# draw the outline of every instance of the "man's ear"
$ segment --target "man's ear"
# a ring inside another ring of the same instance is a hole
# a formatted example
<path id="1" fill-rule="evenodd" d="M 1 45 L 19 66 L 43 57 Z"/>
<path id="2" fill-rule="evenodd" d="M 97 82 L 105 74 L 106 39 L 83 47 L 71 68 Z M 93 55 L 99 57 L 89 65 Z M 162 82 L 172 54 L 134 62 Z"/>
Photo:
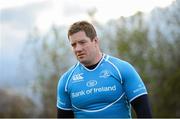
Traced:
<path id="1" fill-rule="evenodd" d="M 99 39 L 96 37 L 95 36 L 94 41 L 97 43 L 99 43 Z"/>

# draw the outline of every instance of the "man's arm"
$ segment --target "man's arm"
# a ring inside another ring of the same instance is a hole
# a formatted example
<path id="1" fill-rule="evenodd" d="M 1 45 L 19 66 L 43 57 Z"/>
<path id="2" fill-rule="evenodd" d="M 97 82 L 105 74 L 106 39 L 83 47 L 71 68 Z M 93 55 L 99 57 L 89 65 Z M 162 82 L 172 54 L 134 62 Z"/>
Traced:
<path id="1" fill-rule="evenodd" d="M 64 110 L 57 108 L 57 118 L 74 118 L 74 114 L 72 110 Z"/>
<path id="2" fill-rule="evenodd" d="M 148 98 L 147 94 L 146 94 L 144 95 L 143 95 L 135 99 L 131 102 L 131 104 L 136 113 L 138 119 L 139 118 L 152 118 L 152 114 L 151 109 Z"/>

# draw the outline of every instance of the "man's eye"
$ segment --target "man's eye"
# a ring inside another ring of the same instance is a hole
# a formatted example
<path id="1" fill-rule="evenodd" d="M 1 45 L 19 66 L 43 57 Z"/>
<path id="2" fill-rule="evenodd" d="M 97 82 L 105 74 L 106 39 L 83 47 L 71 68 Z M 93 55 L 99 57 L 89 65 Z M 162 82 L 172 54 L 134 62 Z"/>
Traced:
<path id="1" fill-rule="evenodd" d="M 85 41 L 81 41 L 80 44 L 82 44 L 87 43 Z"/>
<path id="2" fill-rule="evenodd" d="M 75 44 L 71 44 L 72 47 L 75 47 Z"/>

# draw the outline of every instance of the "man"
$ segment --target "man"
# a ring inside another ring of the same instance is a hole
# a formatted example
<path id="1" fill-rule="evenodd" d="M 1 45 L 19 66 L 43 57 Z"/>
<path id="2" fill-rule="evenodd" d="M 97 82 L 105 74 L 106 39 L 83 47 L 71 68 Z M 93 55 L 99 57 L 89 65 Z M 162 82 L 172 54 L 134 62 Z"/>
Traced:
<path id="1" fill-rule="evenodd" d="M 72 24 L 68 32 L 68 37 L 74 53 L 76 57 L 79 62 L 72 67 L 65 73 L 64 73 L 59 81 L 57 89 L 57 100 L 58 118 L 74 118 L 72 117 L 81 118 L 118 118 L 131 118 L 131 104 L 134 109 L 136 113 L 137 117 L 148 117 L 148 118 L 152 117 L 147 95 L 147 91 L 143 82 L 138 74 L 135 70 L 132 65 L 127 62 L 109 55 L 102 53 L 99 46 L 99 40 L 93 25 L 85 21 L 80 21 Z"/>

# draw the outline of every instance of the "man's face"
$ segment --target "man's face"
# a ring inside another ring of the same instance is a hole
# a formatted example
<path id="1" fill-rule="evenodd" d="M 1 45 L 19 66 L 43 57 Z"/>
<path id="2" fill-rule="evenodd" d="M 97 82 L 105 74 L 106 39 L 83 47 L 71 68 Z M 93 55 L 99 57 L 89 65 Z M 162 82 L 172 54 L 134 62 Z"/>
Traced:
<path id="1" fill-rule="evenodd" d="M 80 62 L 86 66 L 94 65 L 92 64 L 94 63 L 96 56 L 97 52 L 97 48 L 98 44 L 97 45 L 97 40 L 95 37 L 92 41 L 89 37 L 87 37 L 84 31 L 80 31 L 70 36 L 69 38 L 73 51 L 75 54 L 77 58 Z"/>

